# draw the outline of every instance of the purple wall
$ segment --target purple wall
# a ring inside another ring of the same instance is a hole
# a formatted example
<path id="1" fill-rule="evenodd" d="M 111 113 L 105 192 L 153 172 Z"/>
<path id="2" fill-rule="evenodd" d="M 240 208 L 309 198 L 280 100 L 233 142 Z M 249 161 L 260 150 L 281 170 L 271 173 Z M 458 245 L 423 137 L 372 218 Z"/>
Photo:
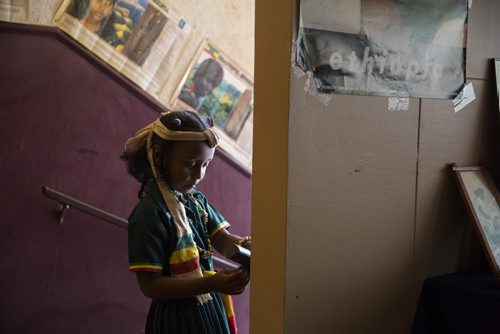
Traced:
<path id="1" fill-rule="evenodd" d="M 0 23 L 0 64 L 0 128 L 2 135 L 0 158 L 0 179 L 2 185 L 0 235 L 0 256 L 2 271 L 0 278 L 0 333 L 142 333 L 149 302 L 139 291 L 133 274 L 127 271 L 127 232 L 74 209 L 67 210 L 64 223 L 60 226 L 53 215 L 58 203 L 43 196 L 41 190 L 44 185 L 122 217 L 126 218 L 136 202 L 137 183 L 127 174 L 119 157 L 125 140 L 137 129 L 157 117 L 158 105 L 133 91 L 129 83 L 123 80 L 52 29 Z M 245 235 L 250 233 L 251 178 L 221 154 L 217 154 L 201 189 L 233 225 L 232 232 Z M 241 333 L 248 333 L 248 293 L 235 298 Z"/>

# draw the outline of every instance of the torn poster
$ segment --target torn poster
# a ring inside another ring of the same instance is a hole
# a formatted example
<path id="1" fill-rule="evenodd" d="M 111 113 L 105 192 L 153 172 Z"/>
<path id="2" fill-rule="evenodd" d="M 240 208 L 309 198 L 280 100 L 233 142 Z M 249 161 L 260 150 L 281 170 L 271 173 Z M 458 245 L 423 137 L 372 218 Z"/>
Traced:
<path id="1" fill-rule="evenodd" d="M 319 92 L 349 94 L 452 99 L 462 90 L 465 80 L 465 54 L 468 0 L 444 0 L 440 1 L 418 0 L 301 0 L 300 25 L 297 44 L 297 63 L 303 70 L 312 72 Z"/>

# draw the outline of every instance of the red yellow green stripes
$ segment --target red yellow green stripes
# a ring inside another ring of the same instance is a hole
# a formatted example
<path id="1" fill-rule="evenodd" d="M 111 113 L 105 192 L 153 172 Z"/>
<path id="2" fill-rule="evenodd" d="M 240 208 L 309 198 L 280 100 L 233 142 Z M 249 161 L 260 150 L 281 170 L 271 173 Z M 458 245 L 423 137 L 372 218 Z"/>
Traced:
<path id="1" fill-rule="evenodd" d="M 214 236 L 223 229 L 224 229 L 230 226 L 230 224 L 226 221 L 225 221 L 221 224 L 211 233 L 210 238 L 212 238 Z"/>
<path id="2" fill-rule="evenodd" d="M 230 334 L 236 334 L 238 333 L 236 323 L 236 319 L 234 315 L 230 317 L 227 317 L 228 325 L 229 326 Z"/>
<path id="3" fill-rule="evenodd" d="M 170 263 L 170 266 L 171 274 L 175 276 L 175 275 L 179 275 L 191 272 L 195 270 L 200 267 L 199 261 L 199 257 L 194 257 L 196 258 L 189 259 L 189 260 L 178 263 Z"/>
<path id="4" fill-rule="evenodd" d="M 141 263 L 133 263 L 128 266 L 129 270 L 134 272 L 139 271 L 143 271 L 160 272 L 163 270 L 163 266 L 161 264 Z"/>
<path id="5" fill-rule="evenodd" d="M 219 56 L 219 52 L 214 46 L 209 43 L 208 42 L 204 49 L 204 51 L 211 55 L 213 59 L 217 59 Z"/>
<path id="6" fill-rule="evenodd" d="M 181 249 L 176 249 L 172 254 L 169 261 L 171 265 L 174 264 L 178 264 L 192 259 L 199 256 L 199 253 L 197 249 L 196 245 L 191 245 Z"/>
<path id="7" fill-rule="evenodd" d="M 221 298 L 223 299 L 223 302 L 227 317 L 228 317 L 228 319 L 235 316 L 233 304 L 232 299 L 229 295 L 221 294 Z"/>
<path id="8" fill-rule="evenodd" d="M 236 316 L 235 315 L 233 303 L 232 298 L 230 295 L 228 295 L 220 293 L 221 298 L 223 303 L 230 331 L 230 334 L 237 334 Z M 215 275 L 217 273 L 214 271 L 203 271 L 204 276 L 208 277 L 209 276 Z"/>
<path id="9" fill-rule="evenodd" d="M 199 268 L 199 252 L 197 247 L 193 239 L 192 234 L 188 234 L 180 237 L 179 238 L 176 248 L 171 255 L 169 259 L 170 270 L 172 275 L 181 275 L 186 273 L 191 272 Z"/>

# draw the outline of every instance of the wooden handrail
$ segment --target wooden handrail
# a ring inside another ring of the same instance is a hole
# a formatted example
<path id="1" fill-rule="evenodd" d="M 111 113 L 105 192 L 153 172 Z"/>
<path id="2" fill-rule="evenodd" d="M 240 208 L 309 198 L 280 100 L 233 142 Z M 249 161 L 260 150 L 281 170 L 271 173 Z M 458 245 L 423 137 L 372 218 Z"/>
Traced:
<path id="1" fill-rule="evenodd" d="M 42 191 L 43 195 L 56 201 L 61 203 L 61 208 L 58 209 L 60 213 L 59 223 L 63 223 L 64 211 L 71 207 L 76 209 L 124 229 L 128 229 L 128 221 L 122 218 L 76 199 L 46 186 L 42 186 Z M 230 262 L 216 256 L 212 256 L 214 263 L 220 267 L 238 268 L 238 266 Z"/>

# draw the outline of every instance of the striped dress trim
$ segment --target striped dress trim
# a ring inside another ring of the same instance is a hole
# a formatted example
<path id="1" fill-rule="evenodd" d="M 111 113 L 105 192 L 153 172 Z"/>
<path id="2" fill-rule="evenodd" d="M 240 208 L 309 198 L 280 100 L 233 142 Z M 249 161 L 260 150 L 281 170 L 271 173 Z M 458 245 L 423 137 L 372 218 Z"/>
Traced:
<path id="1" fill-rule="evenodd" d="M 210 238 L 212 238 L 223 229 L 224 229 L 230 226 L 230 224 L 226 221 L 223 222 L 218 226 L 216 230 L 215 230 L 211 233 Z"/>
<path id="2" fill-rule="evenodd" d="M 139 271 L 143 271 L 160 272 L 163 270 L 163 266 L 160 264 L 140 263 L 133 263 L 128 266 L 128 268 L 129 270 L 134 272 Z"/>

